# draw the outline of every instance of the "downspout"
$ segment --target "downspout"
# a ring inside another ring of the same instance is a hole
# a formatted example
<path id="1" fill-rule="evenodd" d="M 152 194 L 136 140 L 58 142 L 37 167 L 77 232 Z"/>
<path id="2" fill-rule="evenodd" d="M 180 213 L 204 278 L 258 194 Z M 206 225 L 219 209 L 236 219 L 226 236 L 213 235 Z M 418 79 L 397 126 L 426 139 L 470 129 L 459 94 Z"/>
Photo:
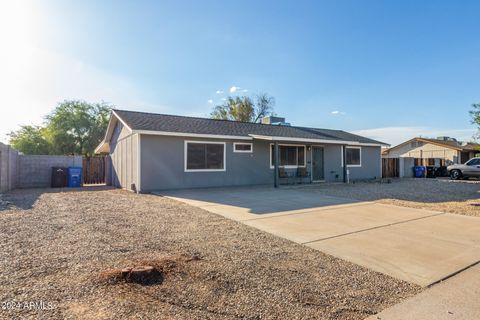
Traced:
<path id="1" fill-rule="evenodd" d="M 343 182 L 346 183 L 347 183 L 347 165 L 346 156 L 347 158 L 346 151 L 346 145 L 344 145 L 342 146 L 343 160 Z"/>
<path id="2" fill-rule="evenodd" d="M 278 176 L 279 172 L 278 168 L 279 160 L 278 162 L 279 156 L 279 152 L 278 143 L 279 142 L 275 141 L 274 146 L 274 187 L 277 188 L 278 188 Z"/>

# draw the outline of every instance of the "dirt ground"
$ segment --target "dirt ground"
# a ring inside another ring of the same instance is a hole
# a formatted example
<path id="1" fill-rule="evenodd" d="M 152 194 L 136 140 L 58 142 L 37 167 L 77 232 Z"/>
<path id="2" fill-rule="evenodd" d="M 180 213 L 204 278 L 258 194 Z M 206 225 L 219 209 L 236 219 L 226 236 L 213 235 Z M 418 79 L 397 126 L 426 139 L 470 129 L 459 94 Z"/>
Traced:
<path id="1" fill-rule="evenodd" d="M 0 262 L 0 318 L 63 319 L 362 319 L 421 291 L 420 287 L 397 280 L 196 208 L 158 196 L 134 194 L 119 190 L 86 188 L 81 191 L 17 190 L 3 196 L 3 202 L 12 202 L 0 209 L 0 248 L 2 255 Z M 146 264 L 145 260 L 153 261 L 162 273 L 158 283 L 144 285 L 121 281 L 108 281 L 105 276 L 111 274 L 112 270 Z"/>
<path id="2" fill-rule="evenodd" d="M 347 184 L 321 184 L 313 186 L 304 186 L 305 189 L 324 194 L 367 201 L 376 201 L 383 203 L 416 208 L 480 217 L 480 180 L 466 180 L 454 181 L 447 179 L 415 179 L 390 179 L 391 183 L 365 182 Z"/>

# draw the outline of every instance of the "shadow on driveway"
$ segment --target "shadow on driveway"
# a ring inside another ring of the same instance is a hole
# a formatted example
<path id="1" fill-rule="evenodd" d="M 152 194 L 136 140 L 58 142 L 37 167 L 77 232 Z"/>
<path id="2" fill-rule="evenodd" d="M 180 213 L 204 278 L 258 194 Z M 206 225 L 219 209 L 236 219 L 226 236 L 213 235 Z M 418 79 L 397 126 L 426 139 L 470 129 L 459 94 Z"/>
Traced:
<path id="1" fill-rule="evenodd" d="M 249 187 L 207 188 L 182 190 L 160 191 L 152 193 L 168 197 L 195 206 L 204 208 L 208 207 L 208 211 L 216 212 L 216 207 L 223 211 L 228 207 L 232 213 L 256 214 L 260 215 L 274 213 L 281 213 L 306 210 L 335 205 L 358 203 L 359 201 L 346 198 L 320 194 L 313 196 L 303 190 L 283 187 L 276 189 L 270 186 L 253 186 Z M 232 216 L 232 219 L 239 220 Z"/>

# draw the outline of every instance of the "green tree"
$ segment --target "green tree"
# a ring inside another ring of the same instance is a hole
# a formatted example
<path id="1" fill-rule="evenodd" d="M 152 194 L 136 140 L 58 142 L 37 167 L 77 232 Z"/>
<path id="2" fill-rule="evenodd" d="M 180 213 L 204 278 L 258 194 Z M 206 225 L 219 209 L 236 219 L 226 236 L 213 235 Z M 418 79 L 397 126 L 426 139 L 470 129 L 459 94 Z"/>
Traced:
<path id="1" fill-rule="evenodd" d="M 49 142 L 45 137 L 45 128 L 38 126 L 26 125 L 21 127 L 18 131 L 12 132 L 9 135 L 10 139 L 10 143 L 14 149 L 18 150 L 26 154 L 50 154 L 51 146 Z"/>
<path id="2" fill-rule="evenodd" d="M 75 154 L 92 155 L 96 146 L 99 144 L 107 127 L 111 107 L 103 102 L 93 104 L 78 100 L 72 100 L 60 103 L 52 113 L 46 117 L 46 138 L 51 143 L 54 154 Z"/>
<path id="3" fill-rule="evenodd" d="M 273 114 L 274 98 L 265 94 L 260 94 L 253 100 L 249 97 L 244 96 L 242 97 L 228 97 L 226 101 L 221 105 L 216 105 L 210 115 L 214 119 L 231 120 L 249 122 L 259 122 L 264 117 Z"/>
<path id="4" fill-rule="evenodd" d="M 99 144 L 107 127 L 111 106 L 105 103 L 89 103 L 79 100 L 66 100 L 58 105 L 50 115 L 46 116 L 44 127 L 32 126 L 25 126 L 15 132 L 10 133 L 10 143 L 14 148 L 27 154 L 49 154 L 68 155 L 73 154 L 92 155 L 96 146 Z"/>

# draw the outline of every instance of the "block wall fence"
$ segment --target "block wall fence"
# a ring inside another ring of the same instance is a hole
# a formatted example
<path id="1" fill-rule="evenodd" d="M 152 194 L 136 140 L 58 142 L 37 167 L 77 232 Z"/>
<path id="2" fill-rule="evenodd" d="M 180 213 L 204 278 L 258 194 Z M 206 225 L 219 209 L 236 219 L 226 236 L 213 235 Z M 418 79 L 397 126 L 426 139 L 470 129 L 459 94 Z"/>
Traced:
<path id="1" fill-rule="evenodd" d="M 82 156 L 67 156 L 45 155 L 24 155 L 13 149 L 10 146 L 0 143 L 0 192 L 5 192 L 17 188 L 33 188 L 50 187 L 51 183 L 51 167 L 67 167 L 71 166 L 82 167 Z"/>

